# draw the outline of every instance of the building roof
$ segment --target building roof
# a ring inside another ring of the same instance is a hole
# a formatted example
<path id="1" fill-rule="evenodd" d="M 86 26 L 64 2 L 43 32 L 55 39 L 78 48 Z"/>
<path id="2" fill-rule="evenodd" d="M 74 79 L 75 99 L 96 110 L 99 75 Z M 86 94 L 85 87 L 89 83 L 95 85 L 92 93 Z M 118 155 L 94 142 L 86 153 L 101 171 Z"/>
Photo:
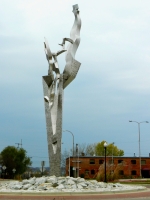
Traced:
<path id="1" fill-rule="evenodd" d="M 132 157 L 128 156 L 129 157 L 125 156 L 106 156 L 108 158 L 113 158 L 111 157 L 116 158 L 122 158 L 122 159 L 124 158 L 128 159 L 126 158 L 133 159 L 137 159 L 135 158 L 139 159 L 139 157 L 137 156 L 130 156 Z M 105 156 L 79 156 L 79 158 L 104 158 Z M 66 158 L 67 159 L 71 158 L 69 159 L 74 158 L 78 158 L 78 156 L 73 156 L 75 157 L 71 156 Z M 148 156 L 146 157 L 141 157 L 141 159 L 145 158 L 146 159 L 150 159 L 150 157 Z"/>

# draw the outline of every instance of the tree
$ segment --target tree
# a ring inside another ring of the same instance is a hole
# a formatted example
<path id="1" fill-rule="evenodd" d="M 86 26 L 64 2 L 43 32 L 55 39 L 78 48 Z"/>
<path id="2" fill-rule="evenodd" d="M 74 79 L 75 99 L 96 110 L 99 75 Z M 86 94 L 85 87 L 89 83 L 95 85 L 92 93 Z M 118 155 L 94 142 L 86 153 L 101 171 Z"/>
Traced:
<path id="1" fill-rule="evenodd" d="M 93 155 L 100 156 L 104 156 L 104 145 L 105 141 L 102 141 L 102 142 L 91 144 L 87 144 L 85 143 L 79 144 L 78 151 L 80 152 L 76 152 L 76 149 L 74 149 L 74 156 L 78 156 L 79 153 L 79 156 L 95 156 Z M 122 156 L 124 155 L 124 151 L 119 149 L 118 148 L 118 147 L 113 144 L 115 143 L 110 143 L 112 144 L 108 144 L 107 149 L 107 156 L 113 156 L 111 155 L 118 156 Z M 72 155 L 72 148 L 71 150 L 71 157 Z M 69 153 L 68 154 L 69 156 Z"/>
<path id="2" fill-rule="evenodd" d="M 124 151 L 119 149 L 118 148 L 118 147 L 113 144 L 115 143 L 110 143 L 112 144 L 108 144 L 106 154 L 108 156 L 113 156 L 111 155 L 116 156 L 122 156 L 124 155 Z M 103 141 L 101 142 L 96 144 L 95 149 L 95 154 L 98 156 L 104 156 L 104 145 L 105 141 Z"/>
<path id="3" fill-rule="evenodd" d="M 2 163 L 2 155 L 0 153 L 0 163 Z"/>
<path id="4" fill-rule="evenodd" d="M 79 156 L 95 156 L 93 155 L 100 156 L 104 156 L 104 145 L 105 141 L 103 141 L 101 142 L 92 144 L 88 144 L 88 145 L 84 143 L 85 144 L 80 144 L 79 147 Z M 122 156 L 124 155 L 124 151 L 119 149 L 118 148 L 118 147 L 113 144 L 115 143 L 110 143 L 112 144 L 108 144 L 107 149 L 107 156 Z M 76 151 L 74 151 L 75 153 L 75 157 L 76 155 Z"/>
<path id="5" fill-rule="evenodd" d="M 94 156 L 95 154 L 95 148 L 96 144 L 95 143 L 93 144 L 87 144 L 87 146 L 84 142 L 84 144 L 79 145 L 79 155 L 82 156 L 82 155 L 89 156 Z"/>
<path id="6" fill-rule="evenodd" d="M 7 167 L 6 170 L 7 173 L 9 177 L 13 177 L 13 171 L 12 171 L 15 167 L 16 171 L 15 174 L 20 175 L 26 171 L 28 166 L 32 164 L 31 160 L 30 159 L 26 154 L 27 154 L 26 150 L 22 149 L 24 148 L 19 148 L 19 149 L 13 146 L 9 146 L 5 148 L 4 148 L 1 153 L 1 157 L 0 162 L 1 165 L 5 165 Z"/>

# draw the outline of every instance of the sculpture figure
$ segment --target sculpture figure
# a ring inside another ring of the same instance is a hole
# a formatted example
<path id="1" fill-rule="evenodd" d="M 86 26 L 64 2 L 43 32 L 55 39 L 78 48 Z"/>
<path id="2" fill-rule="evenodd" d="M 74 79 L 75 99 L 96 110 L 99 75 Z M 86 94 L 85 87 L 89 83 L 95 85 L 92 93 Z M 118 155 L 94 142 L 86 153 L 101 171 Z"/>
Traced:
<path id="1" fill-rule="evenodd" d="M 48 150 L 49 154 L 50 168 L 50 175 L 60 176 L 61 154 L 61 148 L 62 126 L 62 112 L 63 92 L 64 88 L 75 78 L 78 72 L 81 63 L 75 60 L 75 54 L 79 45 L 80 41 L 80 36 L 81 20 L 79 15 L 78 4 L 73 5 L 73 12 L 75 16 L 75 20 L 70 34 L 70 38 L 63 38 L 61 45 L 63 48 L 55 53 L 52 53 L 49 47 L 47 40 L 45 38 L 44 46 L 45 52 L 49 67 L 48 68 L 48 75 L 43 76 L 43 85 L 45 105 L 46 124 L 47 130 Z M 63 73 L 60 73 L 59 67 L 57 59 L 57 55 L 58 56 L 66 51 L 66 64 Z M 65 42 L 69 42 L 67 49 L 65 46 Z"/>

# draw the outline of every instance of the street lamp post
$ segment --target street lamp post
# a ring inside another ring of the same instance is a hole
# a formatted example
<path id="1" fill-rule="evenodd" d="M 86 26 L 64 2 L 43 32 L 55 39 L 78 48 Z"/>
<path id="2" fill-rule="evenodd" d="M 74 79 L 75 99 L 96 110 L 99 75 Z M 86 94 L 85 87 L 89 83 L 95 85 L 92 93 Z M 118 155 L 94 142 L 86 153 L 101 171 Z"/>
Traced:
<path id="1" fill-rule="evenodd" d="M 105 141 L 104 145 L 105 157 L 105 169 L 104 182 L 107 182 L 106 173 L 106 153 L 107 147 L 107 143 Z"/>
<path id="2" fill-rule="evenodd" d="M 140 122 L 129 120 L 129 122 L 134 122 L 138 124 L 139 140 L 139 157 L 140 171 L 140 178 L 141 176 L 141 153 L 140 140 L 140 124 L 143 123 L 150 123 L 148 121 L 144 121 Z"/>

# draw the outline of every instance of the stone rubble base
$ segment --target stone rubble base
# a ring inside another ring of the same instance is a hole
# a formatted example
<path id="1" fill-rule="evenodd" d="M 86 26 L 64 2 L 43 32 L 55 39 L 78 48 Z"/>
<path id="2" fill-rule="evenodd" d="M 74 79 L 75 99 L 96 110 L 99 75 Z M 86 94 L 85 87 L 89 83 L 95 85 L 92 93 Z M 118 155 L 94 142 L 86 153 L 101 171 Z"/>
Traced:
<path id="1" fill-rule="evenodd" d="M 34 177 L 27 180 L 28 179 L 26 179 L 22 181 L 13 181 L 2 183 L 1 181 L 0 186 L 0 193 L 3 192 L 21 192 L 26 193 L 35 192 L 58 193 L 56 192 L 75 193 L 98 192 L 117 191 L 115 192 L 122 191 L 139 190 L 143 190 L 147 188 L 143 186 L 124 185 L 119 183 L 109 183 L 99 182 L 95 180 L 86 180 L 83 178 L 77 177 L 79 178 L 68 177 L 70 176 L 65 177 L 47 176 L 43 176 L 39 178 Z"/>

